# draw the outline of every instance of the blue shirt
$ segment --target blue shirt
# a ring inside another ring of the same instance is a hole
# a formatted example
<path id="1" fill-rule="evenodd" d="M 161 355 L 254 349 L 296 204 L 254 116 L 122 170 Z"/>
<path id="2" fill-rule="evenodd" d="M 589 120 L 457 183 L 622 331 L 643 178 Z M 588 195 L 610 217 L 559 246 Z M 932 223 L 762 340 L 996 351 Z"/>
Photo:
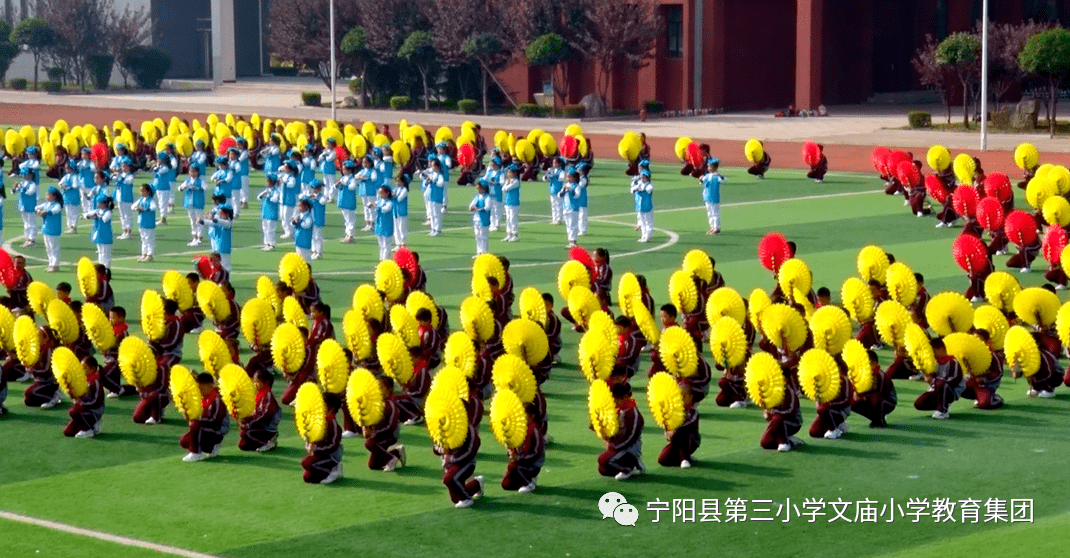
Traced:
<path id="1" fill-rule="evenodd" d="M 213 193 L 213 197 L 221 195 L 229 200 L 232 194 L 232 189 L 230 185 L 233 176 L 231 171 L 228 169 L 219 169 L 214 172 L 211 179 L 214 184 Z"/>
<path id="2" fill-rule="evenodd" d="M 171 185 L 177 178 L 178 174 L 178 159 L 175 157 L 168 157 L 167 162 L 169 170 L 168 175 L 168 191 Z"/>
<path id="3" fill-rule="evenodd" d="M 186 179 L 183 184 L 185 190 L 184 203 L 184 207 L 197 210 L 203 210 L 205 205 L 205 201 L 204 184 L 203 180 L 199 177 L 195 179 L 191 177 Z"/>
<path id="4" fill-rule="evenodd" d="M 88 186 L 94 183 L 94 176 L 97 170 L 98 170 L 94 162 L 90 160 L 78 160 L 76 163 L 76 167 L 83 184 Z"/>
<path id="5" fill-rule="evenodd" d="M 61 222 L 62 204 L 52 201 L 46 201 L 36 207 L 38 210 L 46 212 L 42 219 L 42 234 L 48 236 L 59 236 L 62 231 Z"/>
<path id="6" fill-rule="evenodd" d="M 395 217 L 408 217 L 408 187 L 402 186 L 396 186 L 392 191 L 394 202 L 394 213 Z"/>
<path id="7" fill-rule="evenodd" d="M 261 214 L 262 220 L 269 221 L 279 221 L 279 202 L 281 198 L 281 194 L 279 186 L 277 184 L 273 187 L 268 185 L 257 198 L 262 199 Z"/>
<path id="8" fill-rule="evenodd" d="M 504 205 L 511 207 L 518 207 L 520 204 L 520 182 L 518 178 L 505 179 L 506 181 L 502 188 L 504 199 Z"/>
<path id="9" fill-rule="evenodd" d="M 316 162 L 314 158 L 310 156 L 302 158 L 302 164 L 299 169 L 299 175 L 301 184 L 310 184 L 315 177 L 315 172 Z"/>
<path id="10" fill-rule="evenodd" d="M 229 162 L 229 173 L 230 177 L 229 184 L 231 191 L 237 190 L 241 190 L 241 182 L 240 177 L 242 176 L 241 171 L 241 164 L 239 160 L 236 159 Z"/>
<path id="11" fill-rule="evenodd" d="M 394 162 L 392 158 L 384 158 L 376 163 L 375 167 L 380 176 L 381 184 L 386 183 L 394 178 Z"/>
<path id="12" fill-rule="evenodd" d="M 641 181 L 636 181 L 632 187 L 635 203 L 635 208 L 637 212 L 645 213 L 653 211 L 652 197 L 653 185 L 651 182 L 644 183 Z"/>
<path id="13" fill-rule="evenodd" d="M 207 151 L 195 151 L 191 154 L 189 163 L 191 168 L 195 167 L 199 169 L 201 178 L 206 175 L 207 165 Z"/>
<path id="14" fill-rule="evenodd" d="M 134 203 L 134 173 L 123 173 L 119 175 L 118 181 L 115 187 L 116 193 L 115 198 L 122 203 Z"/>
<path id="15" fill-rule="evenodd" d="M 449 181 L 450 171 L 452 164 L 451 158 L 446 154 L 438 154 L 437 157 L 440 163 L 440 169 L 445 181 L 447 182 Z"/>
<path id="16" fill-rule="evenodd" d="M 567 183 L 568 190 L 567 192 L 563 189 L 561 194 L 564 199 L 563 207 L 565 211 L 569 211 L 571 212 L 578 211 L 581 207 L 579 203 L 580 189 L 579 185 L 575 183 Z"/>
<path id="17" fill-rule="evenodd" d="M 480 182 L 487 186 L 488 192 L 489 195 L 494 197 L 498 202 L 502 202 L 502 195 L 501 180 L 503 176 L 502 171 L 498 169 L 488 169 L 485 172 Z"/>
<path id="18" fill-rule="evenodd" d="M 376 196 L 380 181 L 379 173 L 373 168 L 363 168 L 354 175 L 359 184 L 359 195 L 367 197 Z"/>
<path id="19" fill-rule="evenodd" d="M 578 183 L 579 189 L 578 187 L 577 203 L 579 204 L 577 208 L 588 208 L 588 199 L 587 192 L 588 180 L 586 176 L 581 176 Z"/>
<path id="20" fill-rule="evenodd" d="M 326 176 L 333 176 L 337 173 L 336 165 L 337 155 L 335 149 L 325 149 L 320 155 L 319 157 L 321 173 Z"/>
<path id="21" fill-rule="evenodd" d="M 81 177 L 76 173 L 69 173 L 60 178 L 59 185 L 62 188 L 64 204 L 67 205 L 73 204 L 76 208 L 79 205 L 81 197 Z"/>
<path id="22" fill-rule="evenodd" d="M 159 165 L 154 170 L 154 175 L 152 185 L 154 191 L 170 191 L 171 176 L 170 167 L 166 166 L 166 159 L 161 159 Z"/>
<path id="23" fill-rule="evenodd" d="M 325 227 L 326 203 L 328 202 L 328 198 L 323 194 L 311 196 L 312 206 L 313 226 L 319 228 Z"/>
<path id="24" fill-rule="evenodd" d="M 262 151 L 264 158 L 264 169 L 265 173 L 276 173 L 280 167 L 281 163 L 281 159 L 279 147 L 273 144 L 269 144 Z"/>
<path id="25" fill-rule="evenodd" d="M 444 197 L 444 191 L 445 179 L 443 175 L 432 171 L 428 171 L 423 180 L 424 187 L 428 192 L 428 201 L 436 203 L 443 203 Z"/>
<path id="26" fill-rule="evenodd" d="M 490 223 L 490 212 L 489 207 L 490 196 L 486 194 L 481 194 L 477 193 L 468 207 L 477 209 L 473 213 L 473 224 L 483 227 L 488 227 Z"/>
<path id="27" fill-rule="evenodd" d="M 15 186 L 14 191 L 19 194 L 19 211 L 26 213 L 33 213 L 38 204 L 37 188 L 37 184 L 30 180 L 22 180 Z"/>
<path id="28" fill-rule="evenodd" d="M 707 173 L 700 178 L 700 182 L 703 187 L 703 199 L 705 203 L 720 204 L 720 190 L 721 184 L 725 181 L 725 177 L 717 173 Z"/>
<path id="29" fill-rule="evenodd" d="M 93 227 L 91 235 L 91 240 L 96 244 L 100 244 L 109 245 L 113 244 L 112 213 L 110 210 L 94 210 L 91 214 L 93 221 Z"/>
<path id="30" fill-rule="evenodd" d="M 217 218 L 209 224 L 208 233 L 212 250 L 222 254 L 227 254 L 231 253 L 232 243 L 232 223 L 230 220 Z"/>
<path id="31" fill-rule="evenodd" d="M 241 149 L 238 160 L 239 168 L 238 176 L 245 177 L 249 176 L 250 170 L 249 151 L 246 149 Z"/>
<path id="32" fill-rule="evenodd" d="M 282 195 L 281 204 L 286 207 L 296 207 L 299 190 L 299 185 L 295 176 L 286 173 L 279 175 L 279 180 L 282 187 Z"/>
<path id="33" fill-rule="evenodd" d="M 297 222 L 294 227 L 294 231 L 295 247 L 310 250 L 311 248 L 313 221 L 311 212 L 305 213 L 299 213 L 295 218 Z"/>
<path id="34" fill-rule="evenodd" d="M 337 204 L 340 209 L 347 210 L 355 210 L 357 203 L 357 183 L 354 175 L 343 175 L 338 182 L 338 186 L 340 190 L 338 196 Z"/>
<path id="35" fill-rule="evenodd" d="M 393 219 L 394 213 L 392 200 L 379 198 L 376 202 L 376 219 L 374 229 L 376 236 L 389 237 L 393 237 Z"/>
<path id="36" fill-rule="evenodd" d="M 156 205 L 152 198 L 142 196 L 135 202 L 132 207 L 137 212 L 137 219 L 139 228 L 154 230 L 156 227 Z"/>
<path id="37" fill-rule="evenodd" d="M 564 170 L 559 168 L 551 168 L 544 174 L 543 179 L 549 182 L 549 193 L 552 195 L 558 195 L 562 189 L 565 176 Z"/>

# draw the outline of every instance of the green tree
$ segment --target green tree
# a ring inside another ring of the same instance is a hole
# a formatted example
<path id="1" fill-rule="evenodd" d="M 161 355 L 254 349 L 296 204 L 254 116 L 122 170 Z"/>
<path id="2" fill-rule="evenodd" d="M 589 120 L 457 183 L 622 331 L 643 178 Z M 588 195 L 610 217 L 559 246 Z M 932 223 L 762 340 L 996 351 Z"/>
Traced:
<path id="1" fill-rule="evenodd" d="M 566 41 L 561 35 L 554 33 L 547 33 L 532 40 L 525 48 L 525 56 L 531 64 L 550 68 L 551 88 L 554 96 L 552 104 L 552 112 L 556 117 L 556 99 L 559 94 L 563 97 L 567 97 L 567 79 L 563 80 L 566 85 L 561 92 L 557 89 L 556 74 L 559 66 L 570 58 L 571 51 Z"/>
<path id="2" fill-rule="evenodd" d="M 16 45 L 25 45 L 31 52 L 34 59 L 34 89 L 37 90 L 39 65 L 40 58 L 47 48 L 51 47 L 55 42 L 55 32 L 47 22 L 39 18 L 27 18 L 17 24 L 11 33 L 10 42 Z"/>
<path id="3" fill-rule="evenodd" d="M 487 85 L 488 77 L 498 82 L 493 72 L 509 60 L 508 52 L 500 37 L 493 33 L 486 32 L 471 36 L 463 43 L 462 50 L 480 65 L 482 77 L 482 100 L 484 116 L 488 113 Z M 508 92 L 502 87 L 503 92 L 509 97 Z"/>
<path id="4" fill-rule="evenodd" d="M 6 81 L 6 73 L 18 52 L 18 47 L 9 40 L 12 29 L 6 20 L 0 19 L 0 88 Z"/>
<path id="5" fill-rule="evenodd" d="M 360 90 L 357 101 L 359 107 L 365 107 L 367 96 L 367 74 L 368 66 L 373 57 L 373 53 L 369 50 L 367 40 L 367 32 L 363 26 L 357 26 L 350 29 L 344 36 L 340 44 L 340 50 L 342 54 L 355 60 L 357 65 L 360 82 Z"/>
<path id="6" fill-rule="evenodd" d="M 1059 86 L 1064 76 L 1070 72 L 1070 31 L 1063 28 L 1053 28 L 1033 35 L 1026 42 L 1024 47 L 1018 57 L 1019 64 L 1024 71 L 1037 77 L 1047 79 L 1049 92 L 1048 120 L 1050 137 L 1054 137 L 1057 101 Z"/>
<path id="7" fill-rule="evenodd" d="M 969 102 L 971 87 L 978 79 L 980 66 L 981 45 L 977 35 L 965 32 L 951 34 L 936 47 L 936 59 L 939 65 L 953 69 L 963 89 L 963 101 L 964 127 L 969 128 Z"/>
<path id="8" fill-rule="evenodd" d="M 417 30 L 409 34 L 399 48 L 398 57 L 406 59 L 421 75 L 425 110 L 429 110 L 429 96 L 428 77 L 434 65 L 436 57 L 429 32 Z"/>

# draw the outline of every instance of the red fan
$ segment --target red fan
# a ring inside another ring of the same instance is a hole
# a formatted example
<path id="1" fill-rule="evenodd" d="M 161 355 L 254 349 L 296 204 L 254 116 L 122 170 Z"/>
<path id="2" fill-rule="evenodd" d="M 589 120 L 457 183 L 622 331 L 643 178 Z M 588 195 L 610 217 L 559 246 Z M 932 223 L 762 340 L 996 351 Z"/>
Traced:
<path id="1" fill-rule="evenodd" d="M 782 234 L 773 232 L 766 235 L 761 241 L 758 247 L 758 257 L 762 266 L 771 271 L 776 272 L 783 263 L 792 257 L 790 248 L 785 237 Z"/>
<path id="2" fill-rule="evenodd" d="M 905 161 L 912 162 L 912 157 L 906 152 L 902 150 L 893 150 L 887 159 L 888 163 L 887 165 L 891 175 L 894 174 L 897 170 L 901 162 Z"/>
<path id="3" fill-rule="evenodd" d="M 1037 241 L 1037 227 L 1034 217 L 1030 214 L 1021 210 L 1015 210 L 1005 217 L 1004 230 L 1010 240 L 1020 247 L 1032 246 Z"/>
<path id="4" fill-rule="evenodd" d="M 1068 235 L 1063 227 L 1053 226 L 1047 229 L 1044 235 L 1042 247 L 1044 257 L 1051 265 L 1059 265 L 1062 252 L 1065 248 L 1068 242 Z"/>
<path id="5" fill-rule="evenodd" d="M 985 197 L 978 202 L 976 212 L 976 217 L 980 225 L 985 229 L 994 233 L 1002 229 L 1004 221 L 1003 205 L 994 197 Z"/>
<path id="6" fill-rule="evenodd" d="M 202 279 L 209 279 L 212 275 L 214 271 L 214 266 L 209 257 L 201 255 L 193 261 L 195 264 L 198 272 Z"/>
<path id="7" fill-rule="evenodd" d="M 12 259 L 6 251 L 0 249 L 0 279 L 8 289 L 12 288 L 15 284 L 17 277 Z"/>
<path id="8" fill-rule="evenodd" d="M 986 176 L 984 184 L 984 189 L 987 196 L 995 197 L 1002 202 L 1009 200 L 1013 194 L 1010 179 L 1002 172 L 997 171 L 991 173 Z"/>
<path id="9" fill-rule="evenodd" d="M 803 144 L 802 151 L 803 162 L 812 167 L 816 166 L 820 162 L 821 156 L 821 149 L 815 141 L 808 141 Z"/>
<path id="10" fill-rule="evenodd" d="M 952 205 L 956 213 L 968 217 L 975 217 L 977 208 L 978 200 L 976 189 L 968 185 L 961 185 L 954 190 L 953 195 Z"/>
<path id="11" fill-rule="evenodd" d="M 466 168 L 471 168 L 475 161 L 475 148 L 470 144 L 463 144 L 457 148 L 457 158 L 460 165 Z"/>
<path id="12" fill-rule="evenodd" d="M 906 187 L 911 188 L 915 188 L 922 185 L 923 181 L 922 174 L 912 161 L 906 160 L 899 162 L 895 170 L 897 178 Z"/>
<path id="13" fill-rule="evenodd" d="M 561 153 L 566 159 L 570 159 L 576 157 L 578 150 L 578 140 L 573 136 L 566 136 L 562 138 L 559 149 Z"/>
<path id="14" fill-rule="evenodd" d="M 955 241 L 952 248 L 952 254 L 957 264 L 968 274 L 972 275 L 976 271 L 982 270 L 987 264 L 987 249 L 981 240 L 972 235 L 962 234 Z"/>
<path id="15" fill-rule="evenodd" d="M 340 165 L 349 158 L 349 154 L 345 148 L 341 146 L 336 146 L 335 149 L 336 154 L 337 164 Z"/>
<path id="16" fill-rule="evenodd" d="M 220 141 L 218 145 L 217 151 L 218 155 L 225 155 L 230 147 L 236 147 L 236 140 L 232 137 L 227 137 Z"/>
<path id="17" fill-rule="evenodd" d="M 408 272 L 410 280 L 414 280 L 419 274 L 419 265 L 413 252 L 407 248 L 402 247 L 395 252 L 394 260 L 397 265 Z"/>
<path id="18" fill-rule="evenodd" d="M 692 141 L 685 149 L 685 153 L 688 163 L 697 169 L 706 167 L 705 161 L 705 157 L 699 145 Z"/>
<path id="19" fill-rule="evenodd" d="M 874 149 L 871 156 L 871 160 L 875 170 L 883 177 L 888 175 L 887 168 L 887 160 L 890 153 L 889 149 L 883 146 L 879 146 Z"/>
<path id="20" fill-rule="evenodd" d="M 587 250 L 581 247 L 577 246 L 570 249 L 569 254 L 569 259 L 577 261 L 581 263 L 587 268 L 591 278 L 593 279 L 596 275 L 595 270 L 595 265 L 592 258 Z"/>
<path id="21" fill-rule="evenodd" d="M 107 165 L 109 157 L 109 153 L 107 145 L 102 142 L 98 142 L 91 147 L 91 160 L 96 164 L 98 168 L 105 168 Z"/>
<path id="22" fill-rule="evenodd" d="M 947 189 L 941 179 L 934 175 L 930 174 L 925 177 L 925 186 L 928 193 L 931 197 L 939 203 L 944 203 L 947 197 L 948 193 Z"/>

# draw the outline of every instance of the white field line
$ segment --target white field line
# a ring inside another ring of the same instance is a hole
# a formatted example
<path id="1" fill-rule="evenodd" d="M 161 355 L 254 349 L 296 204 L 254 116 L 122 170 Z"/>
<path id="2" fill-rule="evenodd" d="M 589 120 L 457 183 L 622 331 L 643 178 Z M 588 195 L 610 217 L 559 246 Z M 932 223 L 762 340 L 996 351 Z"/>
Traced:
<path id="1" fill-rule="evenodd" d="M 106 542 L 149 550 L 165 554 L 190 558 L 215 558 L 210 555 L 166 545 L 159 544 L 88 529 L 81 528 L 61 523 L 0 510 L 0 518 L 62 532 L 91 538 Z"/>

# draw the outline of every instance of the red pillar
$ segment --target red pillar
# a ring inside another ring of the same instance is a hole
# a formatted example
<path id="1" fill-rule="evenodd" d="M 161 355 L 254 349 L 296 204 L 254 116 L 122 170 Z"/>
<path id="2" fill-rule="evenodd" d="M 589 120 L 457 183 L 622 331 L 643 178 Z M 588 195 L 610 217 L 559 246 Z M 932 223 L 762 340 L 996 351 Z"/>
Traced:
<path id="1" fill-rule="evenodd" d="M 822 98 L 823 61 L 822 57 L 823 29 L 823 8 L 824 0 L 797 0 L 796 62 L 795 91 L 795 105 L 798 110 L 813 110 L 823 103 Z"/>

